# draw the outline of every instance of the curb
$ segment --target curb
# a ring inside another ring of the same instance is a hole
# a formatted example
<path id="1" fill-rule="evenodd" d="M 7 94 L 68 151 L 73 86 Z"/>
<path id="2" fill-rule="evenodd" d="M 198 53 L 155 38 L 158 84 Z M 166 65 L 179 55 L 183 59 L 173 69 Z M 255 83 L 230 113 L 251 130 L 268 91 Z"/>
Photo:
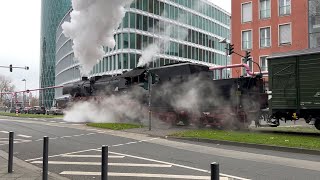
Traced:
<path id="1" fill-rule="evenodd" d="M 42 175 L 42 169 L 38 167 L 28 163 L 22 160 L 15 157 L 13 157 L 13 168 L 16 163 L 19 166 L 24 168 L 25 169 L 35 172 L 37 172 Z M 68 180 L 70 179 L 66 178 L 54 173 L 48 172 L 49 179 L 62 180 Z M 4 160 L 8 160 L 8 153 L 4 152 L 5 151 L 0 150 L 0 157 L 6 159 Z"/>
<path id="2" fill-rule="evenodd" d="M 178 137 L 168 136 L 165 138 L 173 140 L 184 140 L 196 142 L 210 143 L 215 144 L 227 145 L 243 147 L 251 148 L 255 148 L 259 149 L 268 150 L 278 151 L 294 153 L 305 154 L 316 155 L 320 155 L 320 151 L 314 150 L 304 149 L 298 148 L 294 148 L 279 146 L 263 145 L 259 144 L 255 144 L 236 142 L 219 140 L 205 139 L 200 138 L 196 138 Z"/>

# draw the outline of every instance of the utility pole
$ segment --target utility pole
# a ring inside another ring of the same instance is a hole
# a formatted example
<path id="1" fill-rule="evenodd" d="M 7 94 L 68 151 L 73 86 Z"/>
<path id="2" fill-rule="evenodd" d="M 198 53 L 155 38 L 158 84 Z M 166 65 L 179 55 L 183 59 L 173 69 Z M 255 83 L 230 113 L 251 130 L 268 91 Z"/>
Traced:
<path id="1" fill-rule="evenodd" d="M 26 93 L 25 95 L 26 91 L 26 79 L 21 80 L 25 82 L 25 88 L 23 94 L 23 107 L 25 107 L 26 97 Z"/>
<path id="2" fill-rule="evenodd" d="M 149 117 L 149 131 L 151 131 L 152 123 L 152 118 L 151 103 L 151 92 L 152 82 L 152 78 L 151 74 L 149 70 L 149 67 L 147 71 L 148 75 L 148 101 Z"/>

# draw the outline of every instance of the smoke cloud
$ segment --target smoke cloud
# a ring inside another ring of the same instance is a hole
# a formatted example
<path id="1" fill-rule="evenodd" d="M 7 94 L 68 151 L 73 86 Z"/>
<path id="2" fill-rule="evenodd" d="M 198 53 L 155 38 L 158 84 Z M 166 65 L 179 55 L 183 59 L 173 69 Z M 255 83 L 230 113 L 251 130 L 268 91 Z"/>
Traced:
<path id="1" fill-rule="evenodd" d="M 231 83 L 230 85 L 218 86 L 210 79 L 204 79 L 201 75 L 192 77 L 177 77 L 171 80 L 155 86 L 152 92 L 151 105 L 152 103 L 152 126 L 158 128 L 169 128 L 172 124 L 179 123 L 177 118 L 179 113 L 187 113 L 190 117 L 190 123 L 195 125 L 200 122 L 200 118 L 206 113 L 214 116 L 217 114 L 223 117 L 222 122 L 225 128 L 237 128 L 240 122 L 236 116 L 235 108 L 240 101 L 242 105 L 241 109 L 247 113 L 250 120 L 255 120 L 260 108 L 258 98 L 253 95 L 242 95 L 240 99 L 236 94 L 237 85 Z M 101 99 L 75 103 L 70 109 L 65 112 L 64 120 L 71 122 L 86 122 L 109 123 L 135 123 L 148 125 L 148 106 L 147 91 L 140 87 L 136 87 L 122 92 L 113 92 L 113 96 L 108 92 L 104 92 L 100 95 Z M 110 94 L 107 96 L 104 94 Z"/>
<path id="2" fill-rule="evenodd" d="M 73 47 L 75 58 L 79 60 L 82 66 L 82 72 L 87 75 L 92 69 L 98 60 L 102 59 L 105 53 L 103 49 L 103 46 L 114 48 L 115 44 L 114 36 L 114 32 L 119 26 L 122 20 L 125 15 L 125 7 L 131 4 L 133 0 L 72 0 L 73 11 L 71 13 L 71 22 L 66 22 L 62 25 L 63 31 L 66 37 L 70 37 L 73 41 Z"/>
<path id="3" fill-rule="evenodd" d="M 70 122 L 94 122 L 99 123 L 128 122 L 143 123 L 144 119 L 146 119 L 147 113 L 144 106 L 140 103 L 139 99 L 143 96 L 142 92 L 134 90 L 132 92 L 108 96 L 100 96 L 101 98 L 97 100 L 82 101 L 74 104 L 70 109 L 65 112 L 64 120 Z"/>

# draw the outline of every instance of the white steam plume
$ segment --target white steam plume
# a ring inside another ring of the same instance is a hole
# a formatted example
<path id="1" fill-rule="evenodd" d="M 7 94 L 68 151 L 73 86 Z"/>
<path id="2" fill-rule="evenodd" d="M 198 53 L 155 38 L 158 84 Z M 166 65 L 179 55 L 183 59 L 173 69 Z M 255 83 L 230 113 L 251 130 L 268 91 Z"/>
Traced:
<path id="1" fill-rule="evenodd" d="M 160 35 L 160 39 L 155 40 L 153 43 L 148 46 L 143 50 L 142 55 L 139 60 L 138 67 L 141 67 L 155 60 L 154 59 L 154 58 L 157 54 L 164 53 L 168 52 L 170 43 L 170 38 L 172 38 L 178 40 L 182 40 L 186 39 L 188 35 L 188 31 L 186 28 L 179 26 L 174 26 L 171 24 L 166 26 L 160 21 L 161 22 L 153 27 L 157 27 L 156 28 L 152 28 L 153 32 L 158 33 Z M 176 21 L 185 24 L 188 22 L 188 17 L 186 13 L 182 13 L 177 17 Z M 200 1 L 196 1 L 192 9 L 199 10 L 207 7 Z M 167 18 L 168 16 L 165 12 L 160 15 Z M 162 29 L 159 33 L 157 29 Z"/>
<path id="2" fill-rule="evenodd" d="M 73 47 L 75 58 L 79 60 L 82 66 L 82 72 L 87 75 L 91 70 L 98 60 L 102 59 L 105 53 L 102 46 L 106 46 L 110 48 L 114 48 L 115 44 L 114 36 L 114 32 L 119 26 L 122 20 L 125 15 L 125 7 L 131 4 L 133 0 L 72 0 L 73 11 L 71 13 L 71 22 L 66 22 L 62 25 L 63 31 L 66 37 L 70 37 L 73 41 Z"/>
<path id="3" fill-rule="evenodd" d="M 129 122 L 136 121 L 136 123 L 142 123 L 148 113 L 144 112 L 144 107 L 139 103 L 138 98 L 132 98 L 142 95 L 137 95 L 137 91 L 134 92 L 136 93 L 130 92 L 130 94 L 112 95 L 98 100 L 99 102 L 93 100 L 82 102 L 75 103 L 70 109 L 65 112 L 64 120 L 70 122 L 93 122 L 102 123 L 125 122 Z"/>

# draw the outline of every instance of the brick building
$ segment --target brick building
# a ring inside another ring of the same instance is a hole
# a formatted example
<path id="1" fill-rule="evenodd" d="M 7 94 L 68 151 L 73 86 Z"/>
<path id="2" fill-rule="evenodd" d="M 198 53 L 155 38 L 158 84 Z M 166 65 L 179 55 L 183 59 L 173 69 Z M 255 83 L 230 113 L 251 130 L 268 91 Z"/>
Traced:
<path id="1" fill-rule="evenodd" d="M 267 71 L 267 57 L 274 53 L 285 52 L 309 48 L 320 47 L 320 0 L 232 0 L 232 13 L 231 28 L 232 44 L 234 44 L 235 52 L 237 52 L 244 55 L 246 50 L 251 52 L 252 60 L 261 66 L 262 71 Z M 233 77 L 236 77 L 247 74 L 242 68 L 236 68 L 232 70 Z M 242 58 L 236 55 L 232 55 L 232 64 L 239 64 L 243 62 Z M 247 62 L 253 72 L 259 72 L 259 67 L 251 62 Z"/>

